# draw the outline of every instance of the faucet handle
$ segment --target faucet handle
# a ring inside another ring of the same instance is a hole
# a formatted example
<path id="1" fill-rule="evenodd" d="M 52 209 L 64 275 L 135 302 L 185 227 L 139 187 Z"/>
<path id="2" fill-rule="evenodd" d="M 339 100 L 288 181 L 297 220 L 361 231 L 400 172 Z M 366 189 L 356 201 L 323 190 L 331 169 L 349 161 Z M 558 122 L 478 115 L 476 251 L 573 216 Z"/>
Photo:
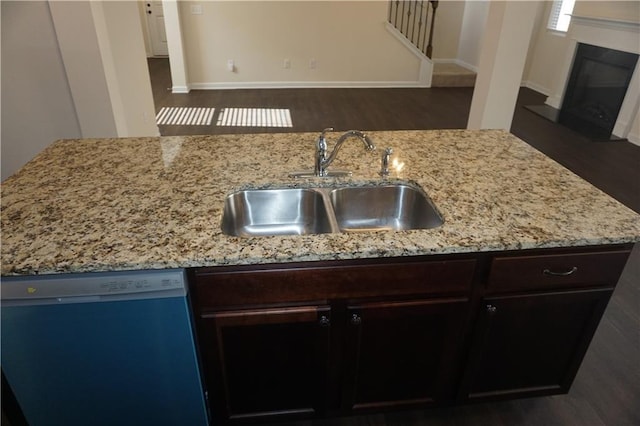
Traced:
<path id="1" fill-rule="evenodd" d="M 316 147 L 319 154 L 322 158 L 323 160 L 325 157 L 327 148 L 327 144 L 325 134 L 328 132 L 333 130 L 333 128 L 332 127 L 328 127 L 323 130 L 318 138 Z"/>
<path id="2" fill-rule="evenodd" d="M 326 133 L 333 130 L 332 126 L 323 130 L 318 138 L 316 142 L 316 151 L 315 156 L 314 175 L 317 176 L 325 176 L 325 165 L 327 148 L 327 144 L 325 136 Z"/>
<path id="3" fill-rule="evenodd" d="M 334 128 L 332 127 L 328 127 L 324 129 L 323 129 L 320 136 L 319 137 L 319 141 L 326 141 L 325 135 L 326 133 L 334 130 Z"/>
<path id="4" fill-rule="evenodd" d="M 327 147 L 326 139 L 325 134 L 330 131 L 332 131 L 335 129 L 332 127 L 328 127 L 324 129 L 323 129 L 317 141 L 317 147 L 318 151 L 326 151 Z"/>
<path id="5" fill-rule="evenodd" d="M 379 174 L 384 177 L 388 176 L 390 172 L 389 169 L 390 156 L 393 154 L 393 150 L 391 147 L 387 147 L 384 152 L 382 156 L 381 163 L 381 170 Z"/>

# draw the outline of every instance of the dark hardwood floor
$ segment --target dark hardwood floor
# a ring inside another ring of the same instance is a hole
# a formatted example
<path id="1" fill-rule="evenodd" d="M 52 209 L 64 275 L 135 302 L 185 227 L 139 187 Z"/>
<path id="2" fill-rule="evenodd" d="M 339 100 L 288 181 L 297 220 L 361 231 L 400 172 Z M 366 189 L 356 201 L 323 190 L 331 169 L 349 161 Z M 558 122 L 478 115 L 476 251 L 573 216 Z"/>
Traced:
<path id="1" fill-rule="evenodd" d="M 567 395 L 533 398 L 496 403 L 474 404 L 460 407 L 432 409 L 289 423 L 289 426 L 389 426 L 452 425 L 603 426 L 640 425 L 640 243 L 634 250 L 571 389 Z M 293 124 L 291 128 L 271 128 L 223 127 L 213 126 L 160 126 L 162 135 L 319 131 L 331 125 L 337 129 L 386 130 L 450 128 L 465 128 L 473 90 L 469 88 L 399 89 L 284 89 L 193 91 L 188 94 L 172 94 L 167 59 L 149 59 L 149 65 L 157 111 L 164 106 L 241 107 L 290 108 Z M 634 210 L 640 213 L 640 147 L 625 141 L 607 142 L 594 142 L 572 131 L 537 115 L 522 106 L 532 104 L 543 104 L 545 96 L 523 87 L 520 92 L 511 130 L 517 136 Z"/>
<path id="2" fill-rule="evenodd" d="M 194 90 L 187 94 L 173 94 L 169 91 L 172 82 L 164 59 L 149 59 L 156 112 L 163 106 L 187 106 L 216 107 L 216 115 L 221 108 L 230 107 L 261 108 L 288 108 L 291 112 L 293 127 L 287 128 L 259 127 L 220 127 L 213 124 L 209 126 L 160 126 L 161 135 L 282 132 L 317 132 L 328 126 L 338 129 L 388 130 L 399 129 L 465 128 L 472 94 L 471 88 L 397 89 L 351 89 L 347 88 L 220 90 Z"/>

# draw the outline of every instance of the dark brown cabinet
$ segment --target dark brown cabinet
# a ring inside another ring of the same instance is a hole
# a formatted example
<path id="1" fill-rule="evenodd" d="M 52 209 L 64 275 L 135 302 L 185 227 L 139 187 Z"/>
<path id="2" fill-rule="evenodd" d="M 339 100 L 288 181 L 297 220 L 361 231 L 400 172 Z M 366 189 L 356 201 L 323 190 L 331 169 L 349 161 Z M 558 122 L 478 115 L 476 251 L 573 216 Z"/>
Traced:
<path id="1" fill-rule="evenodd" d="M 454 399 L 462 337 L 467 320 L 469 299 L 476 260 L 458 257 L 445 261 L 435 256 L 427 261 L 423 258 L 324 262 L 254 267 L 212 268 L 191 271 L 191 294 L 196 315 L 196 328 L 212 416 L 218 423 L 241 423 L 259 420 L 270 421 L 350 413 L 393 406 L 414 406 Z"/>
<path id="2" fill-rule="evenodd" d="M 461 400 L 484 400 L 566 393 L 571 385 L 628 257 L 629 250 L 596 251 L 591 250 L 586 252 L 560 252 L 556 254 L 545 254 L 496 256 L 492 258 L 484 296 L 480 303 L 467 365 L 460 392 Z"/>
<path id="3" fill-rule="evenodd" d="M 326 391 L 324 383 L 328 372 L 329 334 L 331 313 L 329 307 L 320 305 L 291 308 L 237 310 L 211 313 L 202 315 L 202 343 L 209 357 L 206 361 L 215 363 L 218 367 L 213 369 L 209 387 L 210 397 L 215 399 L 215 416 L 233 420 L 249 419 L 255 417 L 270 417 L 278 415 L 298 415 L 313 416 L 324 409 Z"/>
<path id="4" fill-rule="evenodd" d="M 486 298 L 478 319 L 470 360 L 471 376 L 465 386 L 466 397 L 471 400 L 527 396 L 567 392 L 571 384 L 612 292 L 609 288 L 581 291 L 522 295 Z"/>
<path id="5" fill-rule="evenodd" d="M 274 422 L 296 418 L 315 418 L 400 408 L 419 407 L 568 392 L 633 245 L 618 246 L 340 261 L 201 268 L 189 270 L 189 283 L 204 381 L 214 424 Z"/>
<path id="6" fill-rule="evenodd" d="M 468 308 L 468 298 L 454 298 L 393 302 L 351 304 L 347 310 L 346 364 L 343 391 L 343 402 L 349 411 L 430 405 L 452 400 L 459 359 L 460 345 Z"/>

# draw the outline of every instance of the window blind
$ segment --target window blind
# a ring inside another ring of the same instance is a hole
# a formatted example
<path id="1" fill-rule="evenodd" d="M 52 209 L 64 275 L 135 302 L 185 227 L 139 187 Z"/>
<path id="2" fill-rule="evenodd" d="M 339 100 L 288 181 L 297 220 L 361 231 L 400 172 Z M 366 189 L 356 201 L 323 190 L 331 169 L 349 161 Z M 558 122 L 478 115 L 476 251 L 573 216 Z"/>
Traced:
<path id="1" fill-rule="evenodd" d="M 566 32 L 568 29 L 571 18 L 570 14 L 572 13 L 575 4 L 575 0 L 554 0 L 552 4 L 547 27 L 552 30 Z"/>

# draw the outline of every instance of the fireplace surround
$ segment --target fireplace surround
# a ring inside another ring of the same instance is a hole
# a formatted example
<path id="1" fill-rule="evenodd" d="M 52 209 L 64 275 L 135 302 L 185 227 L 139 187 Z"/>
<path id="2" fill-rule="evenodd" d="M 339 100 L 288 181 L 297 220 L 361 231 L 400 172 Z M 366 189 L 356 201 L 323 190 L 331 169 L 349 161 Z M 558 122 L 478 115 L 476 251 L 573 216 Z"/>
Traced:
<path id="1" fill-rule="evenodd" d="M 583 43 L 578 43 L 573 63 L 559 115 L 558 122 L 587 136 L 594 139 L 610 139 L 638 60 L 638 55 L 636 54 Z"/>

